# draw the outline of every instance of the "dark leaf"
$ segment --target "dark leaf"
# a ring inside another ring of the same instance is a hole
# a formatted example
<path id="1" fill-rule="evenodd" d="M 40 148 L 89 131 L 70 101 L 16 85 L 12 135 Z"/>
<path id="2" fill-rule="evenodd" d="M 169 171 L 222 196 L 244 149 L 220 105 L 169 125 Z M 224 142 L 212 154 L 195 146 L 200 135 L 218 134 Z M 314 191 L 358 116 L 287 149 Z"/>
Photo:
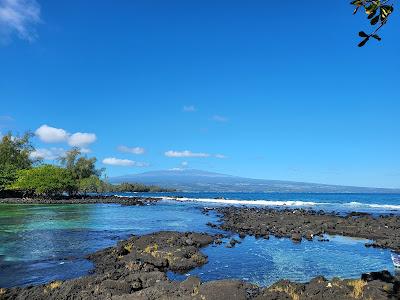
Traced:
<path id="1" fill-rule="evenodd" d="M 360 37 L 364 37 L 365 38 L 369 36 L 363 31 L 360 31 L 359 34 Z"/>
<path id="2" fill-rule="evenodd" d="M 375 15 L 377 11 L 377 9 L 375 9 L 375 10 L 370 13 L 372 14 L 369 14 L 367 18 L 370 19 L 372 19 Z"/>
<path id="3" fill-rule="evenodd" d="M 354 5 L 355 5 L 359 7 L 362 6 L 363 2 L 362 0 L 356 0 L 354 1 L 353 1 L 349 4 Z"/>
<path id="4" fill-rule="evenodd" d="M 381 41 L 381 37 L 379 35 L 375 34 L 373 35 L 372 36 L 372 37 L 379 41 Z"/>
<path id="5" fill-rule="evenodd" d="M 366 38 L 359 43 L 358 46 L 358 47 L 362 47 L 368 42 L 369 38 L 368 36 L 367 38 Z"/>
<path id="6" fill-rule="evenodd" d="M 382 5 L 384 6 L 381 6 L 380 11 L 381 20 L 383 21 L 384 20 L 393 12 L 393 6 L 386 5 Z"/>
<path id="7" fill-rule="evenodd" d="M 370 23 L 372 24 L 370 25 L 376 25 L 378 23 L 380 16 L 378 15 L 373 18 L 372 19 Z"/>
<path id="8" fill-rule="evenodd" d="M 373 14 L 374 11 L 375 13 L 378 8 L 378 5 L 376 4 L 372 4 L 367 7 L 365 9 L 366 14 L 370 15 Z"/>

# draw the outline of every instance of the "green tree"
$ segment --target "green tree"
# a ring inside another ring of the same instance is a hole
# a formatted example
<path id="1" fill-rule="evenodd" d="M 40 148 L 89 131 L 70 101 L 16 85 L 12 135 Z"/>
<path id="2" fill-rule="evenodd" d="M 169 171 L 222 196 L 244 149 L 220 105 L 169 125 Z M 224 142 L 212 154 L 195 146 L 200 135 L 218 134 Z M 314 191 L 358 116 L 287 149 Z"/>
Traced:
<path id="1" fill-rule="evenodd" d="M 107 184 L 104 182 L 98 177 L 94 175 L 89 176 L 91 177 L 84 178 L 79 181 L 79 193 L 85 194 L 90 193 L 102 193 L 106 191 L 107 191 Z"/>
<path id="2" fill-rule="evenodd" d="M 381 37 L 377 33 L 383 26 L 387 24 L 389 17 L 394 11 L 393 2 L 389 0 L 355 0 L 350 3 L 355 6 L 353 14 L 356 14 L 360 9 L 364 10 L 371 25 L 374 28 L 372 32 L 367 34 L 363 31 L 359 31 L 359 35 L 363 40 L 357 45 L 360 47 L 364 46 L 371 38 L 380 41 Z"/>
<path id="3" fill-rule="evenodd" d="M 67 151 L 65 155 L 59 158 L 60 163 L 68 170 L 69 170 L 76 180 L 80 180 L 94 176 L 99 177 L 103 171 L 103 169 L 96 169 L 95 165 L 97 160 L 96 158 L 88 158 L 82 155 L 81 151 L 77 148 L 74 148 L 68 151 Z"/>
<path id="4" fill-rule="evenodd" d="M 32 134 L 31 132 L 25 133 L 22 137 L 14 136 L 13 136 L 11 132 L 1 138 L 0 147 L 0 191 L 4 190 L 6 187 L 16 180 L 17 171 L 31 168 L 33 164 L 37 163 L 40 161 L 31 158 L 30 155 L 35 150 L 30 141 Z"/>
<path id="5" fill-rule="evenodd" d="M 43 165 L 35 168 L 22 170 L 17 171 L 17 180 L 9 188 L 13 190 L 21 191 L 26 195 L 30 195 L 45 196 L 49 197 L 62 195 L 63 193 L 74 194 L 77 190 L 77 186 L 76 181 L 68 170 L 54 165 Z"/>

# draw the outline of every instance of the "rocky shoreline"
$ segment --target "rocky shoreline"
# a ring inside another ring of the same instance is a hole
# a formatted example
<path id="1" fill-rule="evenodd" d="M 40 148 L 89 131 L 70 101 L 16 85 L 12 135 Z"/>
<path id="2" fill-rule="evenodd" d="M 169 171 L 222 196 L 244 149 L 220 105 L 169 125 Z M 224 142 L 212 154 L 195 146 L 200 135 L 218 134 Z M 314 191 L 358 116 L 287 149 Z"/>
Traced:
<path id="1" fill-rule="evenodd" d="M 322 277 L 318 277 L 305 284 L 282 280 L 267 288 L 263 288 L 239 280 L 220 280 L 203 283 L 196 277 L 189 277 L 183 282 L 168 280 L 166 271 L 184 272 L 207 263 L 207 257 L 201 253 L 200 249 L 215 242 L 217 237 L 199 233 L 159 232 L 142 236 L 134 236 L 124 241 L 119 242 L 117 246 L 108 248 L 97 252 L 87 257 L 95 263 L 94 274 L 75 279 L 63 281 L 55 281 L 44 285 L 4 289 L 0 289 L 0 299 L 28 299 L 32 300 L 47 299 L 108 299 L 117 300 L 140 299 L 219 299 L 277 299 L 289 299 L 293 300 L 310 299 L 398 299 L 400 295 L 400 280 L 386 271 L 364 274 L 357 280 L 351 279 L 347 280 L 335 279 L 329 281 Z"/>
<path id="2" fill-rule="evenodd" d="M 135 236 L 120 242 L 115 246 L 97 252 L 86 257 L 94 263 L 95 268 L 91 274 L 80 278 L 62 281 L 56 281 L 36 286 L 8 288 L 0 288 L 0 300 L 17 299 L 109 299 L 114 300 L 137 299 L 219 299 L 273 299 L 277 300 L 328 299 L 400 299 L 400 278 L 385 271 L 362 274 L 360 279 L 342 279 L 336 278 L 329 280 L 319 276 L 306 283 L 296 283 L 285 280 L 279 281 L 269 287 L 260 287 L 250 283 L 238 280 L 219 280 L 202 283 L 197 277 L 189 276 L 185 281 L 170 281 L 167 276 L 168 271 L 183 273 L 207 263 L 207 258 L 200 249 L 211 244 L 222 247 L 221 235 L 212 236 L 204 233 L 162 231 L 142 236 Z M 298 209 L 283 210 L 238 207 L 204 208 L 204 214 L 214 210 L 220 218 L 221 223 L 207 225 L 238 234 L 242 238 L 249 234 L 261 238 L 272 236 L 289 238 L 298 243 L 303 239 L 311 240 L 315 239 L 324 240 L 324 234 L 351 236 L 374 240 L 368 246 L 387 248 L 400 251 L 400 217 L 391 215 L 375 217 L 364 213 L 354 213 L 344 216 L 328 213 Z M 28 204 L 115 203 L 126 205 L 140 205 L 157 202 L 158 198 L 100 197 L 82 199 L 61 199 L 57 200 L 41 199 L 0 199 L 0 203 L 24 203 Z M 224 246 L 233 248 L 237 241 L 233 239 Z"/>
<path id="3" fill-rule="evenodd" d="M 313 211 L 302 209 L 294 209 L 278 210 L 262 208 L 228 207 L 218 208 L 204 209 L 204 213 L 211 211 L 216 211 L 220 217 L 221 224 L 208 224 L 213 227 L 218 227 L 223 230 L 236 233 L 241 236 L 250 235 L 257 237 L 267 238 L 271 235 L 278 237 L 282 237 L 291 238 L 294 242 L 299 242 L 303 239 L 312 240 L 315 236 L 320 240 L 324 240 L 324 234 L 337 235 L 368 239 L 373 242 L 366 244 L 367 246 L 391 249 L 400 253 L 400 217 L 392 215 L 382 216 L 375 217 L 369 214 L 363 213 L 353 213 L 343 216 L 331 213 L 326 213 L 322 211 Z"/>
<path id="4" fill-rule="evenodd" d="M 44 204 L 48 205 L 59 204 L 119 204 L 129 206 L 138 206 L 155 203 L 161 200 L 161 198 L 149 197 L 133 197 L 111 196 L 83 196 L 79 197 L 63 197 L 59 199 L 49 198 L 0 198 L 0 204 Z"/>

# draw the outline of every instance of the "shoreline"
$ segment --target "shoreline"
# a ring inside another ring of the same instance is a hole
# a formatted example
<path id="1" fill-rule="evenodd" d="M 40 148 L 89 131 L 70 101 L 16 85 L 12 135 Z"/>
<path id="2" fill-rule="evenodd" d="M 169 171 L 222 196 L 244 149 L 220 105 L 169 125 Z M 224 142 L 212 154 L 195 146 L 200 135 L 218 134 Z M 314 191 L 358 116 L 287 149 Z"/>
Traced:
<path id="1" fill-rule="evenodd" d="M 280 280 L 267 288 L 239 280 L 218 280 L 201 283 L 198 277 L 190 276 L 185 281 L 171 281 L 165 274 L 169 271 L 183 273 L 206 264 L 208 258 L 201 252 L 201 248 L 213 244 L 220 247 L 222 235 L 211 236 L 205 233 L 159 231 L 154 233 L 132 237 L 126 240 L 119 241 L 117 245 L 96 252 L 85 257 L 94 263 L 94 270 L 88 275 L 73 279 L 55 281 L 39 285 L 22 287 L 0 288 L 0 299 L 108 299 L 117 300 L 140 299 L 257 299 L 295 300 L 312 299 L 400 299 L 400 277 L 384 271 L 361 274 L 359 279 L 334 279 L 328 280 L 321 276 L 316 277 L 305 284 L 284 280 Z M 203 213 L 215 212 L 219 218 L 219 224 L 208 223 L 207 225 L 224 231 L 237 234 L 242 238 L 248 236 L 267 239 L 271 235 L 282 238 L 288 238 L 300 243 L 302 239 L 312 240 L 317 238 L 323 240 L 324 233 L 373 240 L 368 246 L 400 250 L 400 236 L 395 235 L 400 231 L 400 216 L 383 216 L 375 217 L 367 213 L 352 212 L 344 216 L 331 213 L 301 209 L 277 209 L 229 206 L 230 207 L 203 208 Z M 113 203 L 125 205 L 138 205 L 155 204 L 163 198 L 99 196 L 95 197 L 68 199 L 22 199 L 16 198 L 0 199 L 0 204 L 78 204 Z M 236 245 L 233 238 L 229 243 L 232 248 Z"/>
<path id="2" fill-rule="evenodd" d="M 161 200 L 163 198 L 151 197 L 145 197 L 141 196 L 135 197 L 113 196 L 78 196 L 76 197 L 64 197 L 59 199 L 47 198 L 0 198 L 0 204 L 41 204 L 45 205 L 47 204 L 51 205 L 60 204 L 119 204 L 129 206 L 139 206 L 149 204 L 153 204 Z"/>
<path id="3" fill-rule="evenodd" d="M 204 233 L 161 231 L 155 233 L 139 236 L 133 236 L 129 239 L 118 242 L 116 246 L 95 252 L 87 257 L 94 263 L 95 267 L 92 274 L 78 278 L 63 281 L 59 280 L 36 286 L 5 288 L 0 289 L 0 299 L 108 299 L 117 300 L 140 299 L 234 299 L 283 299 L 301 300 L 307 299 L 387 299 L 400 297 L 400 280 L 386 271 L 361 274 L 361 279 L 336 279 L 328 280 L 321 276 L 317 277 L 306 283 L 297 283 L 286 280 L 281 280 L 268 287 L 264 287 L 238 280 L 216 280 L 202 283 L 197 277 L 189 276 L 185 281 L 170 281 L 166 275 L 166 271 L 185 272 L 207 263 L 207 257 L 201 252 L 202 248 L 211 244 L 217 244 L 218 236 L 212 236 Z"/>

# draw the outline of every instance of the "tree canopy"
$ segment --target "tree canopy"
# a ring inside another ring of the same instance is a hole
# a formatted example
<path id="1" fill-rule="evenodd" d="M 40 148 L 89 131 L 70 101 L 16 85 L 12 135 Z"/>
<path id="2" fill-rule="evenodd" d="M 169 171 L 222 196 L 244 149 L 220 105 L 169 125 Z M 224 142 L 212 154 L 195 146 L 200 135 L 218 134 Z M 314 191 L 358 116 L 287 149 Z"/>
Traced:
<path id="1" fill-rule="evenodd" d="M 13 190 L 21 191 L 26 195 L 55 196 L 64 193 L 71 194 L 75 193 L 78 189 L 76 181 L 67 169 L 52 165 L 43 165 L 38 167 L 30 169 L 20 170 L 17 173 L 17 180 L 9 187 Z"/>
<path id="2" fill-rule="evenodd" d="M 39 162 L 39 160 L 33 159 L 29 155 L 35 150 L 30 140 L 32 136 L 31 132 L 26 133 L 21 137 L 15 136 L 14 137 L 11 132 L 1 138 L 0 147 L 0 191 L 4 190 L 6 187 L 8 185 L 15 181 L 17 175 L 17 171 L 31 168 L 35 163 Z"/>
<path id="3" fill-rule="evenodd" d="M 71 172 L 72 176 L 78 180 L 88 178 L 93 175 L 97 177 L 101 176 L 103 169 L 96 169 L 95 165 L 97 160 L 96 158 L 88 158 L 82 155 L 81 151 L 77 148 L 74 148 L 68 151 L 67 151 L 65 155 L 59 158 L 60 163 L 68 170 Z"/>

